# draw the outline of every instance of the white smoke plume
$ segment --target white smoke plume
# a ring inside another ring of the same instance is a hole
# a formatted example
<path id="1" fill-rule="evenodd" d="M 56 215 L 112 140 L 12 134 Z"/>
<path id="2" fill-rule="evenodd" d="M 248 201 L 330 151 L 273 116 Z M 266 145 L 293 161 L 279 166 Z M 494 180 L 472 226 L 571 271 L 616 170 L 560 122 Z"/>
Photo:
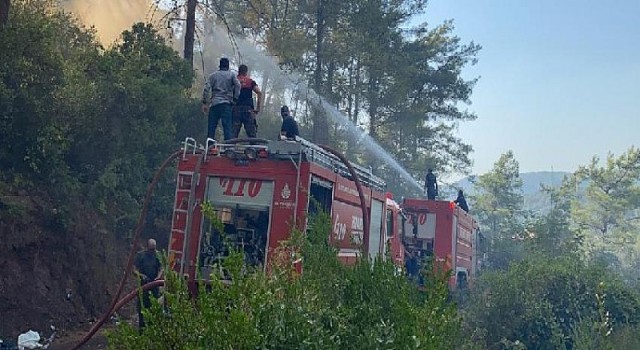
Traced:
<path id="1" fill-rule="evenodd" d="M 107 46 L 116 40 L 123 31 L 129 29 L 136 22 L 148 22 L 153 13 L 154 5 L 151 0 L 59 0 L 60 5 L 66 10 L 70 12 L 81 20 L 83 24 L 89 27 L 92 26 L 96 29 L 98 38 L 103 45 Z"/>

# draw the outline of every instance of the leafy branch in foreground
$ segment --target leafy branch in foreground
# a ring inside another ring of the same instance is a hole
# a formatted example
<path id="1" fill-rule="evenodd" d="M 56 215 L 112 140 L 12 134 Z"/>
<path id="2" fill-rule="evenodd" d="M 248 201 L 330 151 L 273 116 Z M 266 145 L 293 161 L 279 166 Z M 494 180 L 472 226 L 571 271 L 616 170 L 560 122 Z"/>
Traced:
<path id="1" fill-rule="evenodd" d="M 372 264 L 364 260 L 351 267 L 340 264 L 334 248 L 327 243 L 330 221 L 328 215 L 319 215 L 311 220 L 309 233 L 296 232 L 274 252 L 267 273 L 245 266 L 243 252 L 231 249 L 222 269 L 230 273 L 232 284 L 225 283 L 218 273 L 214 272 L 208 285 L 200 284 L 198 296 L 193 299 L 188 294 L 185 282 L 172 272 L 167 272 L 167 286 L 164 292 L 168 313 L 156 302 L 147 313 L 148 325 L 141 334 L 132 326 L 123 324 L 109 336 L 111 348 L 198 349 L 254 349 L 258 348 L 311 349 L 371 348 L 386 349 L 452 349 L 460 326 L 455 306 L 447 302 L 446 279 L 427 274 L 429 288 L 420 292 L 392 262 L 381 261 Z M 293 262 L 302 257 L 305 272 L 298 274 L 293 267 Z"/>

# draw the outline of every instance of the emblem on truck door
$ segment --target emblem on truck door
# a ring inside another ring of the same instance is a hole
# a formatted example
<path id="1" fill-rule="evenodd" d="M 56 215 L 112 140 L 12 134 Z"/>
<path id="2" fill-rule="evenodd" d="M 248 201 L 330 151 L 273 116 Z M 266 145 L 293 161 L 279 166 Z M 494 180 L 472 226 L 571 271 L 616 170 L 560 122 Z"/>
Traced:
<path id="1" fill-rule="evenodd" d="M 287 183 L 286 182 L 281 192 L 281 198 L 286 200 L 287 198 L 288 200 L 291 194 L 291 191 Z"/>

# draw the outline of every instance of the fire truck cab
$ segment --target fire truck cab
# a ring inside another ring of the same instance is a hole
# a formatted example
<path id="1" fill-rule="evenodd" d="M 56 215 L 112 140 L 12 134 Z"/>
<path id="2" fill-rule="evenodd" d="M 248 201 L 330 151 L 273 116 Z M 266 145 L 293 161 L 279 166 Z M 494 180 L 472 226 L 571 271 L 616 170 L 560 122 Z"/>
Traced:
<path id="1" fill-rule="evenodd" d="M 367 169 L 354 165 L 364 196 L 370 223 L 370 233 L 365 234 L 359 194 L 351 174 L 339 158 L 322 148 L 302 139 L 295 141 L 270 141 L 253 139 L 221 144 L 210 138 L 203 147 L 190 138 L 185 141 L 183 155 L 178 164 L 176 191 L 169 246 L 169 258 L 172 268 L 191 281 L 197 277 L 207 279 L 227 256 L 229 243 L 244 250 L 246 262 L 251 265 L 266 268 L 280 242 L 289 239 L 293 228 L 305 231 L 309 215 L 321 210 L 331 214 L 332 226 L 330 240 L 338 249 L 339 259 L 348 264 L 355 262 L 361 254 L 366 254 L 371 260 L 387 256 L 386 248 L 391 246 L 390 256 L 400 264 L 404 258 L 400 232 L 399 205 L 385 195 L 385 182 Z M 223 225 L 221 233 L 202 213 L 203 203 L 210 204 L 215 216 Z"/>

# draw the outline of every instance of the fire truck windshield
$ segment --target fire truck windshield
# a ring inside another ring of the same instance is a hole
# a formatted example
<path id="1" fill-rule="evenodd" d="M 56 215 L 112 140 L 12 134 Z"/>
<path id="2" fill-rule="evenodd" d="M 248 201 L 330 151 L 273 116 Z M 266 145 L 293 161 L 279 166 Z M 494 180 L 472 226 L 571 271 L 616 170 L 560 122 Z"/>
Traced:
<path id="1" fill-rule="evenodd" d="M 206 199 L 212 204 L 216 217 L 222 224 L 222 231 L 215 227 L 210 220 L 206 219 L 203 222 L 198 262 L 202 276 L 208 279 L 214 269 L 220 269 L 223 261 L 229 254 L 230 248 L 238 249 L 244 252 L 246 263 L 251 266 L 260 267 L 264 266 L 267 249 L 271 197 L 273 196 L 273 182 L 267 181 L 212 176 L 208 179 Z"/>

